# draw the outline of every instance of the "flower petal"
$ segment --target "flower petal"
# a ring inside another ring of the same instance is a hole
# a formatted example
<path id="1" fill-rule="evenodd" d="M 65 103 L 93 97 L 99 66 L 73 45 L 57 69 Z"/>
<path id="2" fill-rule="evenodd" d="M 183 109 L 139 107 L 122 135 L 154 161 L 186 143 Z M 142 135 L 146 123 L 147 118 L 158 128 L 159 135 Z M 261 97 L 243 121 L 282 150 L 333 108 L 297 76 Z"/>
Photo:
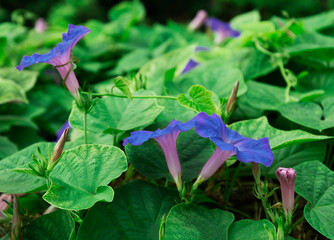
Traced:
<path id="1" fill-rule="evenodd" d="M 70 60 L 70 55 L 71 51 L 78 41 L 90 31 L 88 28 L 81 26 L 76 26 L 69 23 L 68 33 L 63 33 L 62 42 L 57 44 L 56 48 L 51 49 L 49 53 L 43 54 L 34 54 L 31 56 L 24 56 L 19 64 L 16 68 L 20 71 L 25 68 L 31 65 L 38 63 L 48 63 L 52 65 L 59 65 L 64 64 Z"/>
<path id="2" fill-rule="evenodd" d="M 264 138 L 257 140 L 245 137 L 241 135 L 235 131 L 229 129 L 218 115 L 214 114 L 210 116 L 203 112 L 198 114 L 195 118 L 195 130 L 200 136 L 209 138 L 222 151 L 234 151 L 236 154 L 238 160 L 246 163 L 253 162 L 260 163 L 268 167 L 272 164 L 273 160 L 273 155 L 270 147 L 268 138 Z"/>
<path id="3" fill-rule="evenodd" d="M 130 137 L 124 139 L 123 142 L 123 146 L 127 145 L 129 143 L 135 146 L 137 146 L 142 144 L 151 138 L 153 137 L 151 137 L 153 133 L 152 131 L 147 131 L 142 130 L 138 131 L 132 132 L 130 134 Z"/>
<path id="4" fill-rule="evenodd" d="M 35 53 L 31 56 L 24 56 L 21 61 L 19 65 L 16 68 L 20 71 L 25 68 L 37 63 L 44 63 L 48 61 L 55 56 L 56 53 L 55 48 L 51 50 L 50 51 L 50 52 L 46 54 L 37 54 Z"/>
<path id="5" fill-rule="evenodd" d="M 210 17 L 205 21 L 205 25 L 211 29 L 212 31 L 217 33 L 220 34 L 223 32 L 225 37 L 236 37 L 240 35 L 240 32 L 237 31 L 231 28 L 230 24 L 222 21 L 213 17 Z"/>
<path id="6" fill-rule="evenodd" d="M 185 67 L 182 71 L 181 74 L 183 74 L 191 70 L 200 64 L 192 59 L 190 59 L 187 63 Z"/>
<path id="7" fill-rule="evenodd" d="M 91 31 L 87 28 L 83 26 L 77 26 L 70 24 L 69 23 L 68 31 L 67 33 L 63 33 L 62 36 L 62 43 L 59 43 L 56 48 L 57 48 L 57 53 L 62 54 L 60 55 L 66 54 L 68 57 L 69 58 L 71 51 L 80 39 L 88 33 Z"/>
<path id="8" fill-rule="evenodd" d="M 246 163 L 251 162 L 261 163 L 267 167 L 269 167 L 273 162 L 274 157 L 270 147 L 268 138 L 267 137 L 257 140 L 247 138 L 235 144 L 236 149 L 237 147 L 237 152 L 236 156 L 238 160 Z"/>
<path id="9" fill-rule="evenodd" d="M 164 135 L 169 134 L 180 131 L 184 132 L 189 130 L 194 127 L 195 122 L 193 119 L 185 123 L 176 120 L 172 120 L 170 124 L 166 128 L 162 129 L 157 129 L 155 132 L 142 130 L 130 133 L 130 137 L 126 138 L 123 142 L 123 146 L 124 146 L 129 143 L 133 145 L 140 145 L 142 144 L 151 138 L 157 138 Z"/>

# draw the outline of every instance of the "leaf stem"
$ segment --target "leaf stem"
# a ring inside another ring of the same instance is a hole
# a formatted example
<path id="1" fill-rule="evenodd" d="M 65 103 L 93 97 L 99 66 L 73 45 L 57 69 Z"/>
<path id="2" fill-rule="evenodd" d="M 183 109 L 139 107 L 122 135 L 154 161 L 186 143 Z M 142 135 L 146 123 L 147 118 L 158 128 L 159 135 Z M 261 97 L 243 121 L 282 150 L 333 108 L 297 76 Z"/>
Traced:
<path id="1" fill-rule="evenodd" d="M 290 92 L 291 86 L 288 76 L 287 77 L 286 71 L 284 67 L 283 61 L 281 58 L 278 62 L 278 65 L 281 73 L 287 85 L 285 91 L 285 101 L 288 102 L 290 101 Z"/>
<path id="2" fill-rule="evenodd" d="M 228 187 L 228 190 L 225 195 L 225 200 L 224 198 L 225 202 L 226 206 L 227 206 L 232 190 L 233 187 L 236 180 L 242 164 L 241 163 L 240 161 L 234 172 L 232 176 L 232 178 Z"/>
<path id="3" fill-rule="evenodd" d="M 84 143 L 87 144 L 87 114 L 85 110 L 84 115 L 84 119 L 83 123 L 84 131 Z"/>
<path id="4" fill-rule="evenodd" d="M 152 95 L 148 95 L 146 96 L 132 96 L 132 98 L 143 98 L 141 99 L 149 98 L 166 99 L 178 100 L 177 99 L 177 97 L 173 96 L 158 96 Z M 97 97 L 103 96 L 107 96 L 123 98 L 128 98 L 127 96 L 123 95 L 108 93 L 92 93 L 92 96 Z M 86 94 L 88 93 L 84 92 L 82 93 Z"/>

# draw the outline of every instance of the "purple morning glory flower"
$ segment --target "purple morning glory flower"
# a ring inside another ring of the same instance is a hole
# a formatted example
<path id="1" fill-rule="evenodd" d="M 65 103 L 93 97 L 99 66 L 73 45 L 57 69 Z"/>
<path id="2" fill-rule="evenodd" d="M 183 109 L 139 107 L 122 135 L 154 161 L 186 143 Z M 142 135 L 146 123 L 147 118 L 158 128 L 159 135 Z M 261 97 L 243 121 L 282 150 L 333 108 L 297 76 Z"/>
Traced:
<path id="1" fill-rule="evenodd" d="M 72 64 L 70 60 L 70 55 L 73 48 L 81 38 L 91 31 L 87 28 L 82 26 L 76 26 L 69 23 L 68 32 L 62 34 L 62 42 L 45 54 L 36 54 L 36 53 L 31 56 L 24 56 L 19 64 L 16 68 L 20 71 L 25 68 L 33 64 L 40 63 L 48 63 L 56 67 L 59 72 L 61 76 L 65 80 L 65 85 L 74 97 L 77 97 L 79 86 L 77 79 L 74 73 L 72 68 Z"/>
<path id="2" fill-rule="evenodd" d="M 143 130 L 132 132 L 128 138 L 124 139 L 123 146 L 129 143 L 136 146 L 142 144 L 152 138 L 156 140 L 160 145 L 164 153 L 169 171 L 176 184 L 179 191 L 181 191 L 182 187 L 181 172 L 181 167 L 178 154 L 177 152 L 176 141 L 180 131 L 184 132 L 189 130 L 194 127 L 194 122 L 195 121 L 191 120 L 185 123 L 180 122 L 173 119 L 170 124 L 164 129 L 159 129 L 153 132 L 151 131 L 147 131 Z"/>
<path id="3" fill-rule="evenodd" d="M 211 29 L 212 31 L 216 33 L 215 43 L 219 43 L 228 37 L 238 37 L 240 34 L 240 32 L 233 29 L 231 27 L 229 23 L 226 23 L 220 20 L 213 17 L 209 17 L 205 22 L 205 25 Z"/>
<path id="4" fill-rule="evenodd" d="M 239 161 L 247 163 L 251 162 L 260 163 L 267 167 L 271 165 L 273 161 L 273 155 L 270 147 L 268 138 L 267 137 L 257 140 L 247 138 L 232 130 L 228 129 L 222 120 L 218 115 L 214 114 L 210 116 L 203 112 L 195 116 L 195 129 L 198 134 L 203 137 L 208 138 L 217 145 L 217 149 L 202 169 L 196 182 L 194 185 L 198 185 L 213 175 L 219 168 L 230 156 L 235 155 Z"/>

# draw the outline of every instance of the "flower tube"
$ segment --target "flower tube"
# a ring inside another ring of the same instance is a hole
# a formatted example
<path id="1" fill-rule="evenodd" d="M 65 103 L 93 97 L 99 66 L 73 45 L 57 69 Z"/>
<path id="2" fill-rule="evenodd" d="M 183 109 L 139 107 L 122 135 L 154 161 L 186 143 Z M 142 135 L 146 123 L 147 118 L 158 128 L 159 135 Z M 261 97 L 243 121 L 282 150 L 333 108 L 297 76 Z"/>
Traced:
<path id="1" fill-rule="evenodd" d="M 194 122 L 195 121 L 191 120 L 185 123 L 180 122 L 173 119 L 170 124 L 164 129 L 159 129 L 153 132 L 151 131 L 145 131 L 143 130 L 132 132 L 128 138 L 124 139 L 123 146 L 129 143 L 136 146 L 142 144 L 148 140 L 152 138 L 158 142 L 162 149 L 164 153 L 169 171 L 176 184 L 179 191 L 182 190 L 181 169 L 179 158 L 177 151 L 176 142 L 178 136 L 181 131 L 184 132 L 189 130 L 194 127 Z"/>

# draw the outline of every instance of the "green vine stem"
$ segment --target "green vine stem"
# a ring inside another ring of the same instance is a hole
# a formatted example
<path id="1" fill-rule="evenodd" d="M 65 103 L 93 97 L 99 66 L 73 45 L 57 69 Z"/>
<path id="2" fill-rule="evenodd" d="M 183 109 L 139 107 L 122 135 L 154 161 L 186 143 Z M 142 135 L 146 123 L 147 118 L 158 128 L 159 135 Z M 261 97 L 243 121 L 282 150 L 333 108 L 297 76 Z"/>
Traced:
<path id="1" fill-rule="evenodd" d="M 84 131 L 84 143 L 87 144 L 87 140 L 88 142 L 87 137 L 87 113 L 85 110 L 84 115 L 84 119 L 83 123 Z"/>
<path id="2" fill-rule="evenodd" d="M 266 49 L 262 46 L 258 40 L 255 40 L 255 45 L 258 50 L 263 53 L 273 58 L 274 58 L 276 63 L 279 68 L 281 74 L 287 85 L 285 91 L 285 102 L 287 102 L 291 101 L 290 92 L 291 87 L 292 87 L 288 76 L 285 68 L 284 67 L 284 63 L 283 59 L 285 56 L 285 54 L 280 52 L 274 53 Z"/>
<path id="3" fill-rule="evenodd" d="M 132 96 L 132 98 L 139 98 L 144 99 L 149 98 L 166 99 L 178 100 L 177 99 L 177 97 L 171 96 L 160 96 L 149 95 L 145 96 Z M 129 98 L 125 95 L 114 94 L 108 93 L 92 93 L 92 96 L 96 97 L 107 96 L 123 98 Z M 87 92 L 83 92 L 81 93 L 88 94 Z"/>

